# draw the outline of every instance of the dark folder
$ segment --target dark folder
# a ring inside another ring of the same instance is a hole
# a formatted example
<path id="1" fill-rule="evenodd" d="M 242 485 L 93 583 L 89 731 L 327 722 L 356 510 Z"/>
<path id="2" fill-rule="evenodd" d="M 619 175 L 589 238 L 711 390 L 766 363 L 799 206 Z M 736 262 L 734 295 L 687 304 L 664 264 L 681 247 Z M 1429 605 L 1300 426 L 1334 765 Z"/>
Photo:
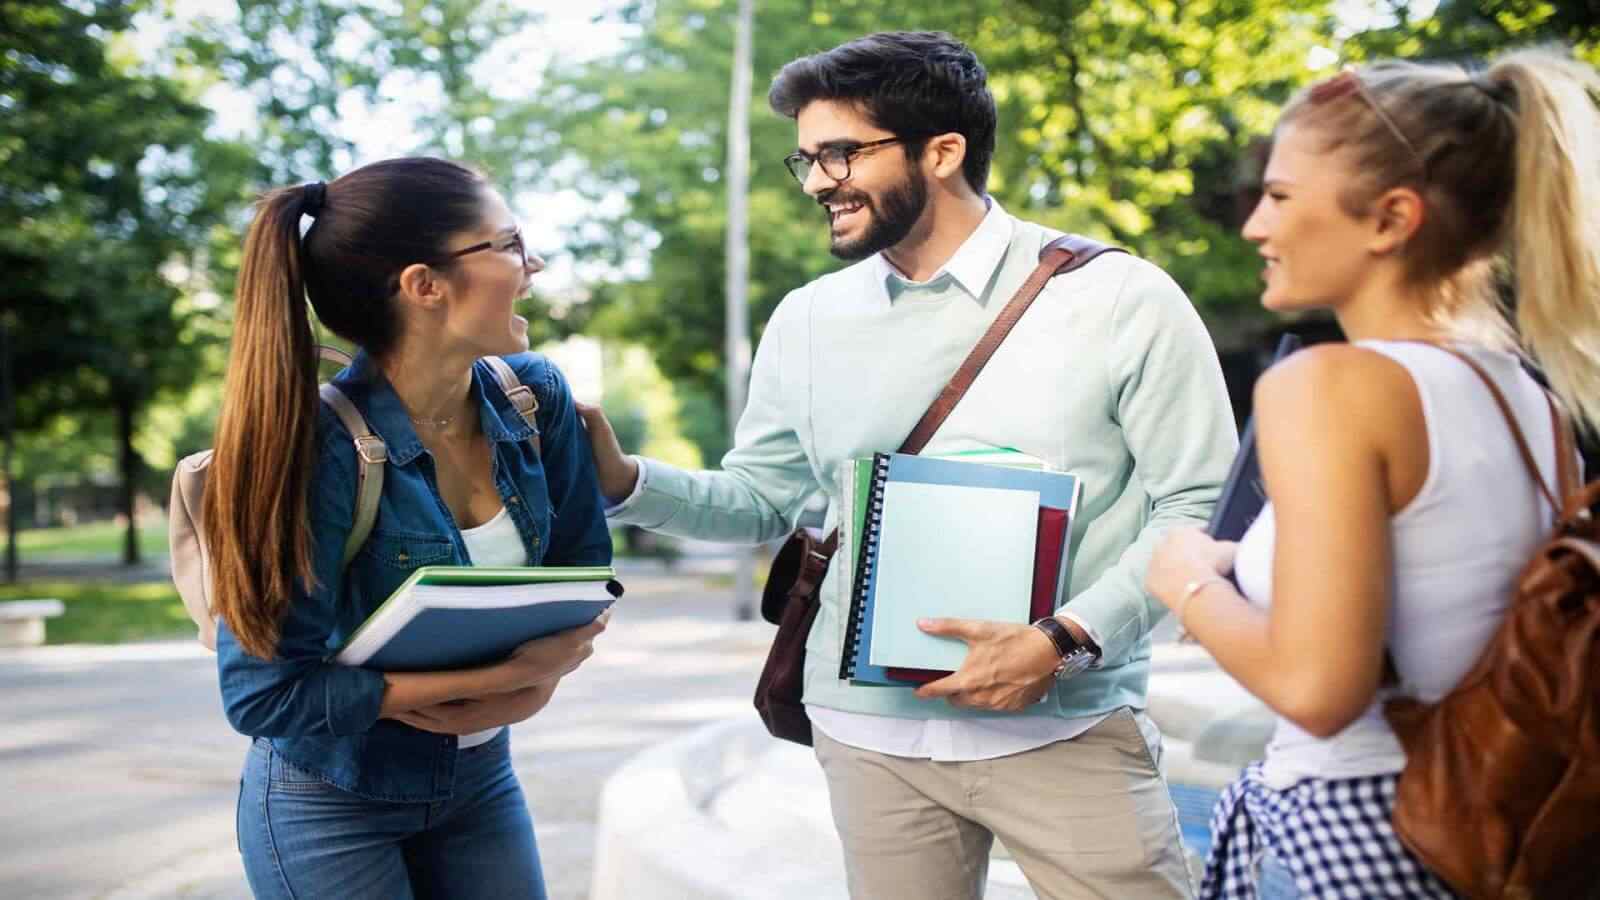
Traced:
<path id="1" fill-rule="evenodd" d="M 1240 448 L 1231 467 L 1220 498 L 1207 525 L 1207 533 L 1216 540 L 1238 541 L 1264 508 L 1266 498 L 1255 443 L 1253 415 L 1247 423 L 1241 438 Z M 1273 359 L 1274 364 L 1301 347 L 1302 341 L 1293 333 L 1285 333 L 1279 343 Z"/>

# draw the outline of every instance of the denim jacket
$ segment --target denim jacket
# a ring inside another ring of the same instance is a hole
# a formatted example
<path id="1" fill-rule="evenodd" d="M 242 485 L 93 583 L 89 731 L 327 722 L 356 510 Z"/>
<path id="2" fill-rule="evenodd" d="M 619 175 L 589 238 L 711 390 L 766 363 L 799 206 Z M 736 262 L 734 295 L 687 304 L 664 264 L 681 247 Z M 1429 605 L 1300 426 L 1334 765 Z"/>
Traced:
<path id="1" fill-rule="evenodd" d="M 385 687 L 381 672 L 333 664 L 331 657 L 359 625 L 419 566 L 472 564 L 456 523 L 439 494 L 432 457 L 422 445 L 398 396 L 372 360 L 362 354 L 334 380 L 387 444 L 388 458 L 375 528 L 359 552 L 341 574 L 342 550 L 353 523 L 357 465 L 352 437 L 326 405 L 319 405 L 318 453 L 309 502 L 316 586 L 296 593 L 286 614 L 274 660 L 261 660 L 244 652 L 224 623 L 218 626 L 217 652 L 223 708 L 232 726 L 243 735 L 269 738 L 284 759 L 347 791 L 373 799 L 431 803 L 451 796 L 457 739 L 377 717 Z M 571 566 L 610 564 L 612 551 L 587 436 L 575 411 L 569 388 L 559 370 L 541 355 L 528 353 L 506 358 L 521 380 L 535 391 L 541 448 L 537 453 L 527 440 L 532 433 L 483 361 L 473 366 L 471 387 L 492 452 L 492 478 L 526 548 L 528 565 Z"/>

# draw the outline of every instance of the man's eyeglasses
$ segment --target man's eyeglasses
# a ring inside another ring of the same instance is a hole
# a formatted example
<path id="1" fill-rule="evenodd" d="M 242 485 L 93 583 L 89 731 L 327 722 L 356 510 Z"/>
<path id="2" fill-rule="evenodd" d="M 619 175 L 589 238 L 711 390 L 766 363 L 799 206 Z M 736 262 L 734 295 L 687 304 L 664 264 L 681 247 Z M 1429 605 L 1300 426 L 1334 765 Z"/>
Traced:
<path id="1" fill-rule="evenodd" d="M 815 165 L 820 165 L 824 173 L 832 180 L 841 182 L 849 179 L 851 160 L 864 152 L 908 140 L 904 137 L 894 137 L 850 145 L 824 147 L 815 156 L 799 150 L 784 158 L 784 164 L 799 183 L 805 185 Z"/>
<path id="2" fill-rule="evenodd" d="M 504 252 L 515 252 L 526 267 L 537 259 L 528 253 L 519 228 L 510 233 L 492 240 L 483 242 L 449 253 L 446 259 L 455 259 L 466 255 L 489 250 Z"/>

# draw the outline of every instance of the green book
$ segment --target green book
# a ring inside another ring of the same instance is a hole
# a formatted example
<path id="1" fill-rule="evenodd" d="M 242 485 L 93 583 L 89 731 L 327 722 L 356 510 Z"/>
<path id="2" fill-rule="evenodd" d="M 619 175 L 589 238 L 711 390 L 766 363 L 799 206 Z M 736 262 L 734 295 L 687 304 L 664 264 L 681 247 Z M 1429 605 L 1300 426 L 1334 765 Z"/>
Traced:
<path id="1" fill-rule="evenodd" d="M 612 567 L 504 567 L 426 566 L 415 570 L 354 633 L 334 659 L 342 664 L 386 671 L 428 671 L 470 668 L 499 661 L 524 642 L 590 623 L 624 593 Z"/>

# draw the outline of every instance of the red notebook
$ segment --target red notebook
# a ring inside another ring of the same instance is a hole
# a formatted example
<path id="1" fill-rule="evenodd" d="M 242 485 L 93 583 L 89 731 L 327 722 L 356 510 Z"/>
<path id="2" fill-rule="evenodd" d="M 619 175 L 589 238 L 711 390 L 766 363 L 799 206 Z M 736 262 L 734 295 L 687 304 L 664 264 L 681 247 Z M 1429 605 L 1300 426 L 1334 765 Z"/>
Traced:
<path id="1" fill-rule="evenodd" d="M 1062 557 L 1066 551 L 1068 542 L 1069 516 L 1067 510 L 1050 507 L 1040 507 L 1035 558 L 1035 569 L 1029 619 L 1034 621 L 1053 614 Z M 924 684 L 949 675 L 951 671 L 912 668 L 890 667 L 885 670 L 888 678 L 911 683 Z"/>

